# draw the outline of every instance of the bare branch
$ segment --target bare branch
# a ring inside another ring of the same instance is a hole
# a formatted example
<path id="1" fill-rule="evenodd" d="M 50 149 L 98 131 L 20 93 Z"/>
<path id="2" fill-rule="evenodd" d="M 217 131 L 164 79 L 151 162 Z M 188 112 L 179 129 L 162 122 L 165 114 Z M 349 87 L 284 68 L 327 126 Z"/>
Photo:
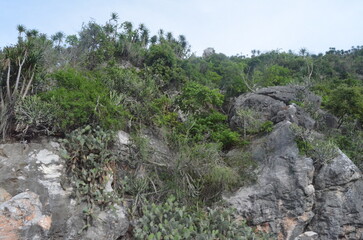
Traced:
<path id="1" fill-rule="evenodd" d="M 18 92 L 18 88 L 21 74 L 22 68 L 24 64 L 27 57 L 27 51 L 25 51 L 24 56 L 22 61 L 21 62 L 19 58 L 19 67 L 16 81 L 14 91 L 14 93 L 17 93 Z"/>
<path id="2" fill-rule="evenodd" d="M 7 61 L 8 66 L 7 81 L 7 93 L 9 101 L 11 101 L 11 97 L 10 84 L 10 76 L 11 66 L 11 62 L 9 58 Z"/>
<path id="3" fill-rule="evenodd" d="M 35 72 L 35 66 L 31 77 L 23 94 L 22 95 L 22 99 L 24 99 L 27 95 L 31 85 L 34 78 Z"/>

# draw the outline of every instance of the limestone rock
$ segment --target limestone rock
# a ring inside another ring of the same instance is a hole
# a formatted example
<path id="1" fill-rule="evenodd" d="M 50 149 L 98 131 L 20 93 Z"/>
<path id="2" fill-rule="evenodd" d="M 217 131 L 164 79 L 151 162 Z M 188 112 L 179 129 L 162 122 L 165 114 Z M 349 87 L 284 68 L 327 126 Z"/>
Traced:
<path id="1" fill-rule="evenodd" d="M 4 189 L 2 188 L 0 188 L 0 204 L 11 199 L 12 196 Z"/>
<path id="2" fill-rule="evenodd" d="M 232 107 L 232 110 L 230 114 L 230 126 L 236 130 L 243 128 L 243 123 L 238 113 L 240 109 L 251 109 L 260 113 L 261 113 L 261 118 L 266 121 L 268 120 L 274 122 L 275 124 L 286 120 L 299 125 L 308 129 L 313 129 L 316 123 L 301 107 L 297 106 L 294 102 L 307 101 L 311 101 L 311 108 L 318 109 L 320 105 L 320 98 L 313 94 L 308 92 L 304 88 L 297 86 L 285 86 L 281 87 L 273 87 L 260 89 L 258 92 L 243 94 L 236 99 Z"/>
<path id="3" fill-rule="evenodd" d="M 315 178 L 316 193 L 315 210 L 316 214 L 309 225 L 309 229 L 319 233 L 320 239 L 337 239 L 343 237 L 347 239 L 363 239 L 363 186 L 362 175 L 360 171 L 344 153 L 340 152 L 338 156 L 332 160 L 329 164 L 323 166 Z"/>
<path id="4" fill-rule="evenodd" d="M 79 231 L 85 226 L 83 211 L 86 206 L 78 203 L 72 197 L 72 188 L 68 188 L 63 184 L 63 180 L 66 176 L 65 171 L 65 162 L 60 156 L 58 151 L 60 147 L 58 143 L 44 138 L 41 142 L 37 142 L 25 144 L 20 143 L 2 144 L 0 146 L 6 156 L 0 156 L 0 190 L 1 205 L 0 210 L 0 218 L 4 219 L 12 225 L 17 227 L 9 229 L 8 233 L 15 238 L 8 238 L 11 239 L 116 239 L 124 235 L 129 225 L 128 220 L 122 206 L 115 206 L 116 211 L 106 210 L 94 209 L 94 213 L 98 220 L 97 227 L 90 228 L 86 231 Z M 95 238 L 90 237 L 90 231 L 97 237 Z M 10 216 L 7 209 L 12 209 L 13 212 Z M 16 196 L 14 197 L 9 200 L 10 196 Z M 18 212 L 20 215 L 13 215 Z"/>
<path id="5" fill-rule="evenodd" d="M 320 105 L 320 98 L 298 86 L 286 86 L 284 87 L 272 87 L 261 89 L 253 93 L 244 94 L 235 99 L 229 118 L 231 127 L 240 130 L 244 128 L 243 123 L 238 115 L 239 109 L 251 109 L 260 113 L 264 120 L 272 121 L 275 125 L 273 132 L 254 138 L 251 144 L 252 157 L 259 165 L 256 183 L 250 186 L 240 188 L 237 192 L 224 196 L 225 200 L 237 209 L 239 215 L 260 229 L 267 230 L 276 234 L 278 239 L 320 239 L 324 240 L 337 239 L 363 239 L 363 182 L 361 172 L 344 153 L 339 150 L 335 159 L 324 161 L 323 166 L 309 158 L 301 156 L 297 147 L 294 134 L 290 127 L 294 123 L 310 131 L 314 131 L 316 124 L 309 114 L 295 103 L 303 101 L 311 105 L 311 109 L 321 115 L 322 111 L 318 109 Z M 325 113 L 327 117 L 325 125 L 332 128 L 336 126 L 334 118 Z M 316 232 L 311 234 L 306 230 Z"/>
<path id="6" fill-rule="evenodd" d="M 300 234 L 297 238 L 296 236 L 295 240 L 318 240 L 319 238 L 318 239 L 318 234 L 314 232 L 310 231 L 309 231 L 307 232 L 306 232 L 302 234 Z"/>
<path id="7" fill-rule="evenodd" d="M 28 191 L 19 194 L 15 196 L 9 200 L 0 204 L 0 233 L 1 239 L 48 239 L 48 234 L 52 224 L 52 219 L 50 215 L 43 214 L 44 210 L 43 204 L 41 203 L 37 194 Z"/>
<path id="8" fill-rule="evenodd" d="M 240 189 L 235 193 L 225 199 L 235 207 L 240 215 L 254 225 L 266 230 L 279 234 L 279 239 L 294 239 L 303 231 L 314 215 L 313 208 L 315 194 L 315 190 L 312 184 L 313 180 L 314 167 L 312 159 L 299 156 L 298 148 L 293 140 L 295 136 L 290 128 L 291 122 L 285 121 L 276 125 L 274 131 L 269 135 L 255 142 L 253 150 L 253 158 L 260 163 L 261 167 L 258 174 L 258 180 L 254 185 Z"/>

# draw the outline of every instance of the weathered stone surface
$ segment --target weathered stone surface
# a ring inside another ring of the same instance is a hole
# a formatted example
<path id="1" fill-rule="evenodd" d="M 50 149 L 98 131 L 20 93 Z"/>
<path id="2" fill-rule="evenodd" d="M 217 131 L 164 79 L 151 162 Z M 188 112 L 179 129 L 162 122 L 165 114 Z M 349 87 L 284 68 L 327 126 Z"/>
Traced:
<path id="1" fill-rule="evenodd" d="M 323 165 L 315 179 L 315 185 L 317 190 L 321 190 L 326 189 L 331 187 L 333 188 L 339 186 L 343 186 L 351 182 L 353 182 L 362 178 L 361 172 L 358 168 L 344 153 L 339 150 L 338 155 L 327 164 Z"/>
<path id="2" fill-rule="evenodd" d="M 58 151 L 60 146 L 57 142 L 44 139 L 36 143 L 23 144 L 19 143 L 5 144 L 0 145 L 3 153 L 0 157 L 0 186 L 3 190 L 0 191 L 0 197 L 3 202 L 0 206 L 13 206 L 14 212 L 18 206 L 13 204 L 15 200 L 23 204 L 27 208 L 19 207 L 17 208 L 27 213 L 21 216 L 34 216 L 26 209 L 28 208 L 35 211 L 34 220 L 27 220 L 31 226 L 27 227 L 27 222 L 17 217 L 8 218 L 4 211 L 10 207 L 2 207 L 3 211 L 2 220 L 7 221 L 14 228 L 8 229 L 8 233 L 14 235 L 8 235 L 15 237 L 10 239 L 46 239 L 116 239 L 125 233 L 129 223 L 122 207 L 115 206 L 116 211 L 94 209 L 94 215 L 99 219 L 94 221 L 99 225 L 90 228 L 86 231 L 79 231 L 85 226 L 83 209 L 87 206 L 77 203 L 71 196 L 72 188 L 65 188 L 62 179 L 66 178 L 65 171 L 65 162 L 59 155 Z M 16 196 L 9 200 L 9 195 Z M 94 238 L 90 235 L 95 235 Z"/>
<path id="3" fill-rule="evenodd" d="M 254 93 L 250 93 L 239 96 L 234 102 L 230 116 L 230 126 L 234 129 L 238 130 L 244 127 L 240 117 L 239 116 L 238 111 L 242 109 L 251 109 L 260 113 L 261 113 L 261 118 L 266 121 L 268 120 L 277 123 L 287 120 L 309 129 L 313 129 L 316 123 L 302 108 L 292 102 L 307 101 L 312 101 L 311 108 L 317 109 L 320 105 L 320 98 L 313 94 L 308 92 L 304 88 L 297 86 L 284 86 L 282 87 L 276 87 L 264 88 Z"/>
<path id="4" fill-rule="evenodd" d="M 315 121 L 307 113 L 292 101 L 298 102 L 302 100 L 310 105 L 318 113 L 321 99 L 299 87 L 285 86 L 287 87 L 274 87 L 262 89 L 256 92 L 242 95 L 237 98 L 230 114 L 230 126 L 236 129 L 243 129 L 243 123 L 238 116 L 238 110 L 248 108 L 260 112 L 264 119 L 275 123 L 274 130 L 267 135 L 253 140 L 251 146 L 252 156 L 260 165 L 256 184 L 241 189 L 229 196 L 225 195 L 225 199 L 237 209 L 240 216 L 259 228 L 276 233 L 278 239 L 320 239 L 324 240 L 337 239 L 363 239 L 363 182 L 361 172 L 344 153 L 338 150 L 338 155 L 333 159 L 321 165 L 315 162 L 310 158 L 301 156 L 295 142 L 294 134 L 289 126 L 294 123 L 311 131 L 316 127 Z M 325 125 L 332 128 L 336 126 L 335 120 L 328 116 Z M 307 230 L 313 231 L 319 235 L 310 236 L 303 233 Z"/>
<path id="5" fill-rule="evenodd" d="M 150 161 L 157 164 L 166 165 L 170 163 L 170 159 L 174 158 L 173 157 L 173 153 L 170 149 L 169 147 L 162 138 L 161 133 L 155 130 L 155 131 L 144 129 L 142 132 L 142 136 L 146 141 L 146 146 L 150 154 Z"/>
<path id="6" fill-rule="evenodd" d="M 11 199 L 12 196 L 4 189 L 2 188 L 0 188 L 0 204 Z"/>
<path id="7" fill-rule="evenodd" d="M 71 207 L 74 212 L 78 213 L 70 216 L 67 220 L 65 229 L 67 229 L 64 234 L 63 239 L 83 239 L 87 240 L 110 239 L 117 239 L 124 235 L 129 227 L 129 223 L 127 220 L 126 214 L 123 208 L 114 204 L 114 209 L 110 209 L 103 211 L 100 208 L 96 207 L 93 210 L 93 224 L 82 232 L 79 230 L 85 228 L 84 216 L 81 214 L 84 209 L 87 209 L 87 205 L 83 204 L 77 205 L 73 202 Z"/>
<path id="8" fill-rule="evenodd" d="M 338 156 L 332 160 L 329 164 L 323 166 L 315 178 L 316 193 L 315 210 L 316 214 L 312 221 L 309 225 L 309 229 L 319 233 L 320 239 L 336 239 L 344 237 L 347 239 L 363 239 L 363 186 L 362 175 L 360 171 L 344 153 L 340 152 Z"/>
<path id="9" fill-rule="evenodd" d="M 256 94 L 265 95 L 263 96 L 268 96 L 279 101 L 281 101 L 288 105 L 292 101 L 306 101 L 313 105 L 317 110 L 320 106 L 321 102 L 321 98 L 312 93 L 302 86 L 293 86 L 289 85 L 291 86 L 275 86 L 271 87 L 263 88 L 257 91 L 256 90 Z"/>
<path id="10" fill-rule="evenodd" d="M 318 116 L 319 119 L 317 123 L 319 129 L 330 129 L 337 128 L 338 126 L 338 118 L 331 114 L 323 110 L 319 109 L 317 112 Z"/>
<path id="11" fill-rule="evenodd" d="M 297 238 L 296 236 L 295 240 L 318 240 L 319 238 L 318 239 L 318 234 L 314 232 L 310 231 L 309 231 L 307 232 L 306 232 L 302 234 L 300 234 Z"/>
<path id="12" fill-rule="evenodd" d="M 27 191 L 29 192 L 24 192 L 17 195 L 12 198 L 4 203 L 0 204 L 0 235 L 1 239 L 44 239 L 48 238 L 48 234 L 52 224 L 52 220 L 51 216 L 47 215 L 43 215 L 44 210 L 42 205 L 37 194 Z"/>
<path id="13" fill-rule="evenodd" d="M 296 144 L 293 140 L 295 136 L 290 128 L 291 122 L 285 121 L 276 125 L 274 131 L 269 135 L 253 143 L 253 158 L 260 163 L 261 167 L 258 176 L 257 183 L 246 188 L 242 188 L 231 196 L 226 198 L 238 211 L 238 213 L 252 223 L 252 224 L 279 234 L 279 239 L 293 239 L 301 233 L 314 215 L 313 208 L 315 191 L 312 184 L 313 180 L 314 167 L 311 159 L 299 156 Z"/>

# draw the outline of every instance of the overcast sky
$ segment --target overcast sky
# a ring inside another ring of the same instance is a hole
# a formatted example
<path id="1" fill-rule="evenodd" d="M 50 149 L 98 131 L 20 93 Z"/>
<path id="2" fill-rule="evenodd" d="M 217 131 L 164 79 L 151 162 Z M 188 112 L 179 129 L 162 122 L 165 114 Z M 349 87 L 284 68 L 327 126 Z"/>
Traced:
<path id="1" fill-rule="evenodd" d="M 16 26 L 21 23 L 30 29 L 34 28 L 49 35 L 61 31 L 68 35 L 77 33 L 81 28 L 82 24 L 92 20 L 103 25 L 110 17 L 111 12 L 119 13 L 120 21 L 130 21 L 137 25 L 143 22 L 154 34 L 161 28 L 166 31 L 171 31 L 176 36 L 181 34 L 185 35 L 193 50 L 200 56 L 205 48 L 212 47 L 217 51 L 228 55 L 249 54 L 252 49 L 263 51 L 280 49 L 286 51 L 290 49 L 296 52 L 303 46 L 313 53 L 325 52 L 330 46 L 339 49 L 349 49 L 353 46 L 363 45 L 363 0 L 201 0 L 0 0 L 0 47 L 15 43 L 17 36 Z"/>

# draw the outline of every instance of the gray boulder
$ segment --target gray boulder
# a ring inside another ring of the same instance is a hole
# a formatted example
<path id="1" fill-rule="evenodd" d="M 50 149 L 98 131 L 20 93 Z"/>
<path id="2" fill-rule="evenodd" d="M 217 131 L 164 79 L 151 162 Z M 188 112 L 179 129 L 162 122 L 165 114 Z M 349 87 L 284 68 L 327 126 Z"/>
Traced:
<path id="1" fill-rule="evenodd" d="M 313 209 L 315 194 L 313 183 L 314 168 L 312 159 L 299 156 L 299 151 L 294 140 L 294 134 L 290 128 L 291 122 L 285 121 L 276 125 L 274 131 L 270 134 L 253 143 L 252 155 L 255 160 L 259 162 L 260 167 L 257 182 L 251 186 L 242 188 L 235 193 L 225 199 L 235 207 L 241 216 L 260 229 L 278 234 L 278 239 L 293 239 L 302 233 L 314 215 Z"/>
<path id="2" fill-rule="evenodd" d="M 305 128 L 312 129 L 315 127 L 315 120 L 303 109 L 293 102 L 306 102 L 310 103 L 310 108 L 314 111 L 318 109 L 321 101 L 319 97 L 309 92 L 302 87 L 298 86 L 284 86 L 282 87 L 276 87 L 264 88 L 252 93 L 243 94 L 236 99 L 232 107 L 230 114 L 230 127 L 236 130 L 240 130 L 244 128 L 239 112 L 240 110 L 251 109 L 260 113 L 260 118 L 266 121 L 271 121 L 276 124 L 285 120 L 295 123 Z"/>
<path id="3" fill-rule="evenodd" d="M 42 203 L 40 202 L 39 195 L 29 191 L 19 194 L 8 200 L 0 204 L 0 233 L 1 239 L 48 239 L 49 231 L 51 227 L 52 223 L 52 218 L 50 215 L 44 214 L 44 208 Z"/>
<path id="4" fill-rule="evenodd" d="M 0 197 L 1 201 L 0 214 L 0 218 L 5 219 L 9 222 L 14 220 L 18 221 L 20 218 L 14 215 L 9 215 L 7 209 L 14 209 L 13 212 L 23 211 L 22 216 L 32 216 L 24 219 L 20 219 L 22 223 L 17 228 L 1 228 L 7 230 L 7 234 L 16 234 L 10 236 L 20 236 L 21 239 L 116 239 L 124 235 L 129 225 L 124 209 L 120 206 L 115 206 L 115 210 L 103 210 L 95 208 L 93 212 L 96 220 L 94 227 L 90 227 L 87 231 L 81 231 L 85 224 L 83 211 L 86 206 L 78 203 L 72 196 L 72 189 L 66 187 L 63 183 L 63 179 L 66 178 L 65 169 L 65 161 L 59 156 L 59 144 L 48 139 L 44 139 L 35 143 L 17 143 L 1 144 L 0 147 L 2 153 L 0 157 Z"/>
<path id="5" fill-rule="evenodd" d="M 258 162 L 257 182 L 249 186 L 243 187 L 229 195 L 225 194 L 224 199 L 237 209 L 237 214 L 259 229 L 275 233 L 278 239 L 363 239 L 363 184 L 361 172 L 344 153 L 339 150 L 334 158 L 317 162 L 310 158 L 301 155 L 295 141 L 295 134 L 291 127 L 293 123 L 310 131 L 313 135 L 320 136 L 314 131 L 315 123 L 308 112 L 292 102 L 303 101 L 311 106 L 315 112 L 319 111 L 320 98 L 300 87 L 287 86 L 285 87 L 274 87 L 262 89 L 254 93 L 250 93 L 239 96 L 234 103 L 229 117 L 231 127 L 240 130 L 244 128 L 243 122 L 238 114 L 239 109 L 251 109 L 260 113 L 265 121 L 269 120 L 275 123 L 274 130 L 267 134 L 255 136 L 250 146 L 253 159 Z M 313 231 L 313 235 L 308 235 Z"/>
<path id="6" fill-rule="evenodd" d="M 362 175 L 360 171 L 344 153 L 339 152 L 339 155 L 329 163 L 323 166 L 317 174 L 315 178 L 316 196 L 314 212 L 316 213 L 308 227 L 315 232 L 319 233 L 320 239 L 363 239 L 363 186 Z"/>
<path id="7" fill-rule="evenodd" d="M 271 87 L 263 88 L 257 91 L 256 90 L 256 94 L 267 96 L 268 96 L 276 100 L 284 102 L 286 104 L 290 104 L 292 100 L 293 101 L 302 102 L 306 101 L 307 102 L 317 109 L 320 107 L 321 102 L 321 98 L 318 96 L 309 91 L 306 87 L 290 85 L 291 86 L 275 86 Z"/>

